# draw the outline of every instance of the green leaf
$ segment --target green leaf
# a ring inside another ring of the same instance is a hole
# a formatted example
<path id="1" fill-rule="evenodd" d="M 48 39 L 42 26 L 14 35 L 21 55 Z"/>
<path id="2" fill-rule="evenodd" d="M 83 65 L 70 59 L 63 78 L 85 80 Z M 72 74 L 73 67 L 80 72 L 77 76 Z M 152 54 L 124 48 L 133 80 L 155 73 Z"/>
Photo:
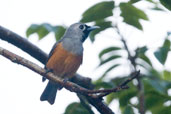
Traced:
<path id="1" fill-rule="evenodd" d="M 98 3 L 91 7 L 83 13 L 82 18 L 80 21 L 86 23 L 86 22 L 90 22 L 103 19 L 105 18 L 113 15 L 113 12 L 112 12 L 114 8 L 114 1 L 106 1 Z"/>
<path id="2" fill-rule="evenodd" d="M 129 105 L 128 104 L 125 108 L 124 113 L 122 114 L 134 114 L 132 107 Z"/>
<path id="3" fill-rule="evenodd" d="M 151 3 L 157 4 L 157 2 L 155 2 L 152 0 L 145 0 Z"/>
<path id="4" fill-rule="evenodd" d="M 91 41 L 93 42 L 95 39 L 95 35 L 101 32 L 102 31 L 103 31 L 111 27 L 112 27 L 112 22 L 111 21 L 99 20 L 100 21 L 96 21 L 95 25 L 100 27 L 100 28 L 95 30 L 91 32 L 89 36 Z"/>
<path id="5" fill-rule="evenodd" d="M 108 73 L 114 69 L 115 68 L 119 66 L 121 64 L 117 64 L 113 65 L 106 70 L 103 74 L 101 78 L 104 78 L 106 75 Z"/>
<path id="6" fill-rule="evenodd" d="M 155 69 L 152 67 L 148 69 L 150 70 L 147 71 L 149 71 L 147 75 L 149 76 L 147 77 L 154 78 L 160 78 L 161 75 L 160 72 L 159 72 Z"/>
<path id="7" fill-rule="evenodd" d="M 37 30 L 37 33 L 39 37 L 39 41 L 40 40 L 44 37 L 50 32 L 51 32 L 53 28 L 50 24 L 44 23 L 42 25 L 41 24 Z"/>
<path id="8" fill-rule="evenodd" d="M 112 47 L 114 46 L 110 47 L 109 47 L 103 50 L 99 53 L 99 58 L 101 59 L 103 55 L 104 55 L 110 52 L 120 50 L 122 48 L 118 47 Z"/>
<path id="9" fill-rule="evenodd" d="M 158 79 L 148 79 L 146 80 L 145 81 L 146 85 L 149 84 L 148 87 L 149 88 L 150 88 L 156 91 L 161 94 L 166 94 L 167 92 L 167 87 L 166 89 L 167 83 L 165 83 L 165 82 Z"/>
<path id="10" fill-rule="evenodd" d="M 146 94 L 146 99 L 145 99 L 146 106 L 148 109 L 150 109 L 158 105 L 159 105 L 164 102 L 163 101 L 161 97 L 158 93 L 154 92 L 154 93 L 148 93 L 148 94 Z M 155 94 L 154 94 L 155 93 Z"/>
<path id="11" fill-rule="evenodd" d="M 152 68 L 152 64 L 149 58 L 144 54 L 140 54 L 139 57 L 140 58 L 147 63 L 148 63 L 148 66 L 149 64 Z"/>
<path id="12" fill-rule="evenodd" d="M 145 52 L 149 49 L 145 46 L 144 46 L 140 48 L 138 48 L 137 47 L 136 52 L 139 58 L 141 59 L 149 65 L 152 66 L 152 64 L 150 60 L 145 54 Z M 144 66 L 144 64 L 141 65 L 141 62 L 140 65 L 142 66 Z"/>
<path id="13" fill-rule="evenodd" d="M 152 8 L 149 8 L 156 11 L 165 11 L 165 10 L 161 8 L 157 5 Z"/>
<path id="14" fill-rule="evenodd" d="M 171 45 L 171 44 L 170 40 L 166 38 L 163 44 L 163 48 L 164 47 L 169 49 Z"/>
<path id="15" fill-rule="evenodd" d="M 171 10 L 171 0 L 160 0 L 161 4 L 167 8 L 167 9 Z"/>
<path id="16" fill-rule="evenodd" d="M 108 58 L 104 60 L 102 60 L 99 66 L 100 66 L 106 63 L 116 59 L 118 58 L 122 58 L 121 57 L 120 55 L 114 55 L 112 56 L 111 56 Z"/>
<path id="17" fill-rule="evenodd" d="M 133 3 L 131 4 L 138 2 L 142 0 L 130 0 L 129 3 Z"/>
<path id="18" fill-rule="evenodd" d="M 144 46 L 140 48 L 137 48 L 136 52 L 139 54 L 143 54 L 149 49 L 145 46 Z"/>
<path id="19" fill-rule="evenodd" d="M 132 89 L 131 87 L 127 90 L 122 91 L 122 92 L 119 96 L 119 102 L 121 107 L 123 107 L 127 106 L 129 102 L 132 97 L 136 96 L 137 92 L 136 93 L 134 86 Z"/>
<path id="20" fill-rule="evenodd" d="M 164 42 L 162 47 L 161 47 L 156 51 L 154 53 L 155 56 L 160 63 L 164 65 L 167 58 L 168 52 L 170 51 L 170 47 L 171 45 L 170 41 L 166 38 Z"/>
<path id="21" fill-rule="evenodd" d="M 147 20 L 148 20 L 148 18 L 146 14 L 141 10 L 132 5 L 133 4 L 127 3 L 120 3 L 120 6 L 119 4 L 121 11 L 121 15 L 124 19 L 124 23 L 125 21 L 126 23 L 131 25 L 141 30 L 143 29 L 142 26 L 139 21 L 140 19 Z"/>
<path id="22" fill-rule="evenodd" d="M 162 105 L 158 105 L 158 107 L 156 107 L 156 108 L 152 110 L 152 114 L 170 114 L 171 112 L 171 107 L 170 106 L 166 106 L 168 107 Z"/>
<path id="23" fill-rule="evenodd" d="M 54 30 L 56 41 L 60 40 L 61 38 L 64 34 L 66 30 L 66 28 L 62 26 L 56 26 L 55 25 Z"/>
<path id="24" fill-rule="evenodd" d="M 165 47 L 162 47 L 160 48 L 156 51 L 154 53 L 155 56 L 160 63 L 164 65 L 167 58 L 168 53 L 169 49 Z"/>
<path id="25" fill-rule="evenodd" d="M 153 90 L 152 90 L 147 93 L 145 93 L 145 105 L 147 109 L 151 109 L 152 110 L 160 107 L 161 109 L 163 107 L 163 103 L 171 99 L 170 96 L 164 95 L 157 92 Z M 145 88 L 147 89 L 151 88 L 149 87 L 150 88 Z"/>
<path id="26" fill-rule="evenodd" d="M 26 32 L 26 36 L 29 37 L 31 34 L 36 33 L 37 33 L 39 37 L 39 41 L 40 40 L 44 37 L 50 32 L 54 29 L 53 28 L 50 24 L 46 23 L 44 23 L 39 25 L 37 24 L 33 24 L 28 28 Z"/>
<path id="27" fill-rule="evenodd" d="M 80 103 L 75 102 L 69 105 L 68 106 L 66 109 L 64 114 L 89 114 L 88 110 L 83 107 Z"/>
<path id="28" fill-rule="evenodd" d="M 30 35 L 35 33 L 38 34 L 39 38 L 39 40 L 40 40 L 51 32 L 53 32 L 55 35 L 55 37 L 57 41 L 64 35 L 66 28 L 63 26 L 53 26 L 47 23 L 44 23 L 39 25 L 37 24 L 33 24 L 27 29 L 26 34 L 28 38 Z"/>
<path id="29" fill-rule="evenodd" d="M 112 93 L 106 96 L 106 103 L 109 105 L 116 97 L 114 94 L 116 93 Z"/>
<path id="30" fill-rule="evenodd" d="M 110 94 L 106 97 L 106 101 L 108 105 L 109 104 L 115 99 L 119 99 L 120 105 L 124 107 L 126 105 L 127 105 L 130 99 L 131 98 L 135 96 L 136 94 L 136 89 L 132 83 L 130 81 L 129 86 L 130 88 L 121 92 L 114 93 Z M 113 82 L 115 88 L 117 85 L 118 85 L 122 84 L 120 83 L 127 79 L 129 78 L 127 76 L 123 76 L 121 77 L 116 77 L 110 80 L 112 82 Z"/>
<path id="31" fill-rule="evenodd" d="M 164 70 L 162 74 L 163 79 L 169 81 L 171 81 L 171 72 L 166 70 Z"/>
<path id="32" fill-rule="evenodd" d="M 27 38 L 28 37 L 32 34 L 36 32 L 37 32 L 37 30 L 39 26 L 40 25 L 34 24 L 33 24 L 27 29 L 26 34 Z"/>

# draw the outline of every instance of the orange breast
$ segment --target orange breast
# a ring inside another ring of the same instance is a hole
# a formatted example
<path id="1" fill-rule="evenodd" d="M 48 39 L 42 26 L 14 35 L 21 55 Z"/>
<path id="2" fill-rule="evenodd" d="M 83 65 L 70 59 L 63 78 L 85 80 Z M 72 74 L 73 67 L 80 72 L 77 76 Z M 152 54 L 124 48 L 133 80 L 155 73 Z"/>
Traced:
<path id="1" fill-rule="evenodd" d="M 46 66 L 48 69 L 52 69 L 54 73 L 55 74 L 60 77 L 64 78 L 67 77 L 71 77 L 75 74 L 79 67 L 82 62 L 82 54 L 81 56 L 79 55 L 75 55 L 67 51 L 62 47 L 62 43 L 59 43 L 54 50 L 54 51 L 52 55 L 49 59 L 46 65 Z"/>

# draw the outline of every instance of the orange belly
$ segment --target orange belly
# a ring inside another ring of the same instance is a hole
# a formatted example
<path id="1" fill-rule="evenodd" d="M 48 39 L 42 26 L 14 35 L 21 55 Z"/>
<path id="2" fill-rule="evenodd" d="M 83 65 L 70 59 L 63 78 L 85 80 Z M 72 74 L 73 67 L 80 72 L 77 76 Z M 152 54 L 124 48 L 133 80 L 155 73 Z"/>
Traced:
<path id="1" fill-rule="evenodd" d="M 67 51 L 62 47 L 62 43 L 59 43 L 54 50 L 53 54 L 52 55 L 49 59 L 46 65 L 46 68 L 51 69 L 52 69 L 54 74 L 62 78 L 67 78 L 65 77 L 69 78 L 73 76 L 75 74 L 82 62 L 82 55 L 75 55 Z"/>

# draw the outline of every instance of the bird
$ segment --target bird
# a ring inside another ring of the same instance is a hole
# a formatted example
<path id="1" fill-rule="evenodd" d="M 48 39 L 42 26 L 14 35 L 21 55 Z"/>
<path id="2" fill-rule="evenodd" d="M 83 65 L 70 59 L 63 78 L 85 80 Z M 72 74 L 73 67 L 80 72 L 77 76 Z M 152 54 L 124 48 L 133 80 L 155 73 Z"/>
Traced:
<path id="1" fill-rule="evenodd" d="M 63 79 L 69 79 L 74 76 L 74 75 L 82 63 L 83 59 L 83 44 L 84 42 L 87 38 L 90 32 L 100 27 L 96 26 L 89 26 L 83 23 L 79 22 L 80 23 L 75 23 L 70 26 L 65 32 L 61 39 L 62 40 L 57 41 L 52 48 L 49 54 L 47 61 L 45 65 L 45 69 L 48 73 L 48 71 L 52 72 L 57 76 Z M 40 98 L 41 101 L 47 101 L 52 105 L 54 104 L 57 92 L 58 89 L 59 91 L 62 87 L 57 83 L 55 83 L 51 81 L 49 81 Z M 42 81 L 46 81 L 44 80 L 47 78 L 43 77 Z"/>

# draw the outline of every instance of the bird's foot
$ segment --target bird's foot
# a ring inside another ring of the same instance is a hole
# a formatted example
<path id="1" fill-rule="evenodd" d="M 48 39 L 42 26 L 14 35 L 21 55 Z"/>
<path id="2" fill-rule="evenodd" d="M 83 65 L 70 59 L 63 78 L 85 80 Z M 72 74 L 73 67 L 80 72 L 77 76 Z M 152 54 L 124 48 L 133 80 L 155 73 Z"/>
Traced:
<path id="1" fill-rule="evenodd" d="M 45 75 L 46 74 L 50 72 L 53 72 L 53 69 L 47 69 L 46 67 L 45 71 Z"/>
<path id="2" fill-rule="evenodd" d="M 50 72 L 53 72 L 53 69 L 49 69 L 45 67 L 45 75 Z M 43 83 L 46 79 L 44 76 L 42 79 L 42 81 Z"/>
<path id="3" fill-rule="evenodd" d="M 63 81 L 65 83 L 70 80 L 68 78 L 64 78 Z"/>

